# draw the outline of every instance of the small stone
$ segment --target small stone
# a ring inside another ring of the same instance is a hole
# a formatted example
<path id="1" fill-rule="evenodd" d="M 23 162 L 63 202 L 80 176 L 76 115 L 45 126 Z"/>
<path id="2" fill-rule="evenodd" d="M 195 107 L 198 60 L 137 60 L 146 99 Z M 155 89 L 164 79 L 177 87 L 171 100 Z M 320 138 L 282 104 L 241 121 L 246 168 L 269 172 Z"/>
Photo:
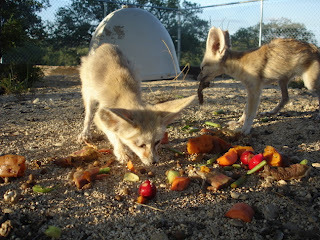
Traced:
<path id="1" fill-rule="evenodd" d="M 167 235 L 167 234 L 162 231 L 161 232 L 157 232 L 153 233 L 150 239 L 151 240 L 167 240 L 169 239 Z"/>
<path id="2" fill-rule="evenodd" d="M 231 192 L 230 194 L 233 199 L 238 199 L 240 196 L 240 194 L 236 192 Z"/>
<path id="3" fill-rule="evenodd" d="M 156 175 L 151 171 L 149 171 L 148 174 L 149 177 L 154 177 Z"/>
<path id="4" fill-rule="evenodd" d="M 120 201 L 122 201 L 122 196 L 118 195 L 115 195 L 115 200 Z"/>
<path id="5" fill-rule="evenodd" d="M 262 211 L 264 215 L 265 219 L 270 220 L 270 221 L 275 220 L 278 216 L 279 211 L 277 206 L 271 203 L 270 204 L 266 204 L 262 209 Z"/>
<path id="6" fill-rule="evenodd" d="M 39 98 L 35 98 L 37 99 L 34 99 L 32 103 L 35 104 L 39 102 L 40 101 Z"/>
<path id="7" fill-rule="evenodd" d="M 320 163 L 312 163 L 312 167 L 317 168 L 315 169 L 320 170 Z"/>

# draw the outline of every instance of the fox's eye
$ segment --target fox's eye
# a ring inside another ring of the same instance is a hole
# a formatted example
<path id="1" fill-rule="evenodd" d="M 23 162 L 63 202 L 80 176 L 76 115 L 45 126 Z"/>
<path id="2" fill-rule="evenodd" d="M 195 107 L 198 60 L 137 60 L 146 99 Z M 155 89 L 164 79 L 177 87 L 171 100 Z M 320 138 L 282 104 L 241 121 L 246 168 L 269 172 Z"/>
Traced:
<path id="1" fill-rule="evenodd" d="M 142 144 L 137 147 L 141 148 L 145 148 L 146 146 L 146 144 Z"/>
<path id="2" fill-rule="evenodd" d="M 160 144 L 160 140 L 159 140 L 155 142 L 155 146 L 159 145 Z"/>

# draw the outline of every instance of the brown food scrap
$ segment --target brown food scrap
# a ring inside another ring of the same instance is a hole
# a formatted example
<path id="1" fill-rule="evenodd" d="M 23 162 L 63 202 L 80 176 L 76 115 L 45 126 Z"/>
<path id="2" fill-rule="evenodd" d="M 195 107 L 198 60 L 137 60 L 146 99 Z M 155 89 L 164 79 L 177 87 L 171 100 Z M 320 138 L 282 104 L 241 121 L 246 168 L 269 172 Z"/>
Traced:
<path id="1" fill-rule="evenodd" d="M 84 148 L 80 150 L 75 152 L 68 156 L 63 158 L 58 158 L 54 159 L 54 163 L 59 166 L 64 167 L 71 167 L 78 166 L 83 162 L 96 160 L 100 156 L 100 152 L 99 152 L 94 148 L 89 146 L 85 146 Z"/>
<path id="2" fill-rule="evenodd" d="M 73 180 L 78 189 L 81 189 L 86 185 L 93 182 L 93 181 L 101 179 L 106 176 L 108 175 L 106 174 L 99 174 L 99 172 L 100 168 L 96 167 L 92 167 L 94 168 L 89 168 L 83 171 L 84 170 L 79 170 L 74 173 L 73 176 Z"/>
<path id="3" fill-rule="evenodd" d="M 283 180 L 300 179 L 307 175 L 308 175 L 309 172 L 311 168 L 309 166 L 301 164 L 294 164 L 287 167 L 271 167 L 267 165 L 264 167 L 264 171 L 260 175 L 265 178 L 270 178 L 276 180 Z"/>
<path id="4" fill-rule="evenodd" d="M 226 217 L 235 219 L 239 219 L 245 222 L 251 222 L 255 213 L 254 212 L 253 208 L 249 205 L 245 203 L 241 202 L 234 204 L 225 214 Z"/>
<path id="5" fill-rule="evenodd" d="M 19 177 L 23 176 L 26 169 L 26 165 L 25 161 L 26 161 L 25 157 L 18 155 L 3 155 L 5 156 L 0 156 L 0 177 Z"/>
<path id="6" fill-rule="evenodd" d="M 213 191 L 215 191 L 227 186 L 229 186 L 233 179 L 223 174 L 218 171 L 212 171 L 214 172 L 207 173 L 206 176 L 206 181 L 212 186 L 210 186 L 206 189 Z"/>
<path id="7" fill-rule="evenodd" d="M 198 137 L 192 138 L 189 139 L 187 145 L 187 150 L 189 154 L 210 153 L 222 153 L 228 150 L 231 146 L 232 145 L 228 143 L 222 139 L 216 136 L 214 136 L 205 134 Z"/>

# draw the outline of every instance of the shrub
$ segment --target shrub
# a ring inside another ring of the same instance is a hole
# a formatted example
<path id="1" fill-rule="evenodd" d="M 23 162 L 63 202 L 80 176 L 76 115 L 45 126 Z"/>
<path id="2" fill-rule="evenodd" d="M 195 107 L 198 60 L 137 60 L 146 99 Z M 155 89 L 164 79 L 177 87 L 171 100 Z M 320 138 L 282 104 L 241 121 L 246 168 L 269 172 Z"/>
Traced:
<path id="1" fill-rule="evenodd" d="M 8 93 L 20 93 L 25 91 L 33 85 L 33 83 L 39 80 L 43 77 L 43 73 L 40 68 L 33 65 L 27 64 L 0 64 L 0 94 Z"/>

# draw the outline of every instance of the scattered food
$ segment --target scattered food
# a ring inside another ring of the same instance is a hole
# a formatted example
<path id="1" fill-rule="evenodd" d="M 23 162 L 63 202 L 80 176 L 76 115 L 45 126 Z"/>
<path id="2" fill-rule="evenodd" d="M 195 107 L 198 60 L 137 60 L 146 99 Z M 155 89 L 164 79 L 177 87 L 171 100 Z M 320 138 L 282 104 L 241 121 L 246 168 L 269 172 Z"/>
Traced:
<path id="1" fill-rule="evenodd" d="M 194 138 L 190 138 L 187 143 L 187 150 L 189 154 L 210 153 L 222 153 L 228 150 L 231 146 L 232 145 L 228 143 L 222 139 L 216 136 L 214 136 L 205 134 Z"/>
<path id="2" fill-rule="evenodd" d="M 251 151 L 246 151 L 242 153 L 240 157 L 240 161 L 243 163 L 241 164 L 248 165 L 250 160 L 251 160 L 254 155 L 255 154 Z"/>
<path id="3" fill-rule="evenodd" d="M 308 165 L 302 164 L 294 164 L 287 167 L 274 167 L 266 166 L 265 165 L 264 170 L 261 174 L 262 177 L 277 180 L 283 180 L 300 179 L 306 176 L 307 176 L 311 169 Z"/>
<path id="4" fill-rule="evenodd" d="M 52 191 L 56 188 L 50 187 L 43 187 L 39 185 L 34 185 L 32 188 L 34 192 L 43 193 L 47 193 Z"/>
<path id="5" fill-rule="evenodd" d="M 253 218 L 254 214 L 254 211 L 252 207 L 245 203 L 241 202 L 233 205 L 225 214 L 226 217 L 235 219 L 239 219 L 245 222 L 251 222 Z"/>
<path id="6" fill-rule="evenodd" d="M 166 174 L 169 184 L 172 184 L 173 180 L 177 177 L 181 175 L 180 174 L 178 171 L 172 170 L 168 170 L 166 173 Z"/>
<path id="7" fill-rule="evenodd" d="M 234 148 L 230 148 L 226 153 L 217 159 L 217 163 L 222 166 L 228 166 L 232 165 L 238 160 L 238 156 L 237 152 Z"/>
<path id="8" fill-rule="evenodd" d="M 139 176 L 131 172 L 127 173 L 125 173 L 123 180 L 125 181 L 129 181 L 136 182 L 140 180 Z"/>
<path id="9" fill-rule="evenodd" d="M 227 186 L 229 186 L 230 182 L 232 182 L 232 178 L 229 177 L 225 175 L 218 171 L 213 171 L 209 173 L 205 174 L 206 180 L 210 185 L 207 189 L 213 191 L 214 191 L 218 190 Z"/>
<path id="10" fill-rule="evenodd" d="M 178 176 L 176 177 L 175 177 L 173 181 L 170 189 L 174 191 L 182 191 L 184 190 L 189 186 L 190 180 L 188 177 L 182 176 Z"/>
<path id="11" fill-rule="evenodd" d="M 248 165 L 250 170 L 252 169 L 264 160 L 264 157 L 262 153 L 260 153 L 255 155 L 250 159 L 250 160 Z"/>
<path id="12" fill-rule="evenodd" d="M 139 186 L 139 190 L 138 191 L 139 195 L 145 198 L 150 199 L 154 198 L 156 194 L 157 190 L 155 185 L 151 182 L 149 181 L 151 180 L 146 180 Z"/>
<path id="13" fill-rule="evenodd" d="M 266 164 L 267 166 L 267 161 L 265 160 L 261 160 L 263 161 L 259 162 L 260 160 L 259 158 L 258 164 L 252 164 L 252 168 L 250 168 L 250 166 L 249 164 L 249 168 L 250 170 L 247 171 L 247 175 L 249 175 L 261 170 L 262 170 L 262 169 Z M 250 164 L 251 161 L 252 161 L 252 160 L 248 163 Z"/>
<path id="14" fill-rule="evenodd" d="M 54 161 L 55 164 L 62 167 L 73 167 L 78 166 L 84 162 L 92 161 L 98 159 L 101 153 L 101 152 L 94 147 L 90 146 L 86 146 L 82 149 L 78 151 L 77 151 L 66 157 L 60 158 L 55 158 Z M 105 152 L 105 150 L 102 151 Z"/>
<path id="15" fill-rule="evenodd" d="M 230 185 L 232 187 L 230 188 L 235 188 L 239 187 L 244 184 L 247 179 L 247 177 L 248 176 L 244 175 L 242 176 L 235 181 Z"/>
<path id="16" fill-rule="evenodd" d="M 268 165 L 273 166 L 279 166 L 277 167 L 283 166 L 282 160 L 282 156 L 281 155 L 274 147 L 270 146 L 266 146 L 264 150 L 263 155 L 264 159 L 266 159 L 268 163 Z"/>
<path id="17" fill-rule="evenodd" d="M 237 151 L 238 155 L 239 159 L 243 153 L 247 151 L 254 152 L 254 149 L 250 146 L 242 146 L 239 145 L 232 147 Z"/>
<path id="18" fill-rule="evenodd" d="M 26 160 L 24 156 L 16 155 L 3 155 L 5 156 L 0 156 L 0 177 L 4 177 L 2 178 L 9 177 L 20 177 L 24 175 L 26 168 Z"/>

